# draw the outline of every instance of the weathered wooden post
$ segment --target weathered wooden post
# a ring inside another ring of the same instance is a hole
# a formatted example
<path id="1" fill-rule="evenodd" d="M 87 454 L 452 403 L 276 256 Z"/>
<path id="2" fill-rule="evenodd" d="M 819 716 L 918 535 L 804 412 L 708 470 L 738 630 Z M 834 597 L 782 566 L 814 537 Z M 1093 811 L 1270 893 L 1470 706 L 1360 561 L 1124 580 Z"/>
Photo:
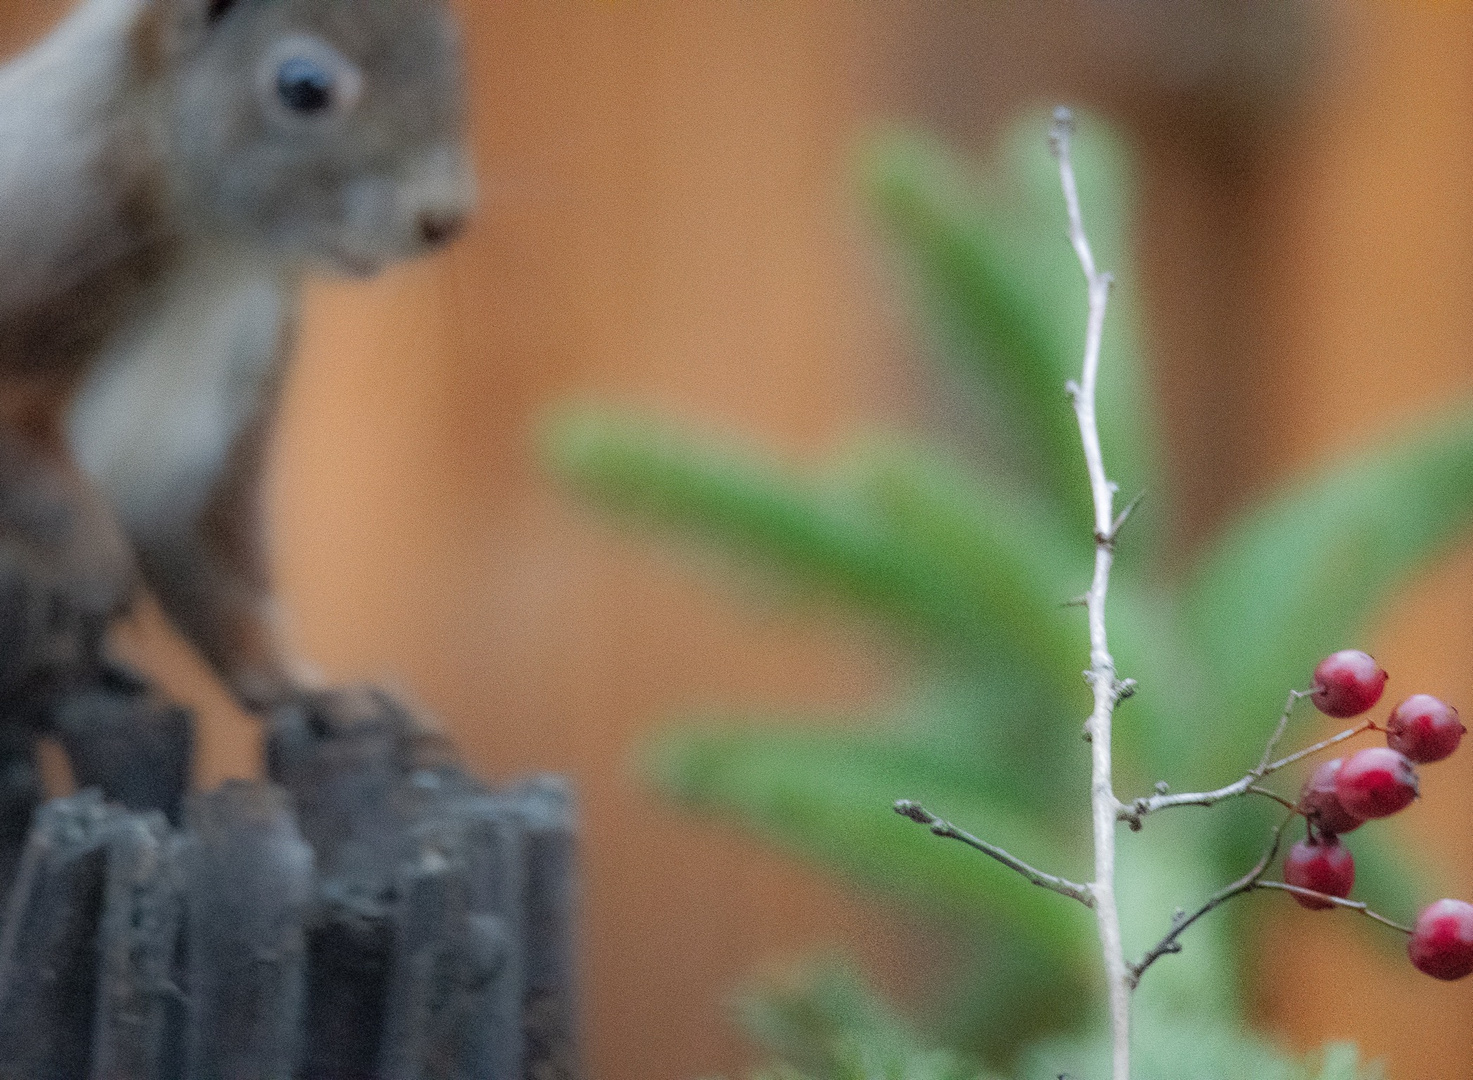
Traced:
<path id="1" fill-rule="evenodd" d="M 459 767 L 450 748 L 384 695 L 337 696 L 320 714 L 286 714 L 267 732 L 268 783 L 231 782 L 210 793 L 184 795 L 193 736 L 188 715 L 131 689 L 108 686 L 70 695 L 52 710 L 48 730 L 65 745 L 79 779 L 98 786 L 40 807 L 19 863 L 0 935 L 0 1076 L 22 1080 L 569 1080 L 579 1076 L 573 954 L 575 889 L 572 800 L 562 780 L 544 776 L 498 791 L 477 783 Z M 8 790 L 0 772 L 0 839 L 34 808 L 34 776 L 19 770 Z M 35 731 L 13 738 L 28 758 Z"/>

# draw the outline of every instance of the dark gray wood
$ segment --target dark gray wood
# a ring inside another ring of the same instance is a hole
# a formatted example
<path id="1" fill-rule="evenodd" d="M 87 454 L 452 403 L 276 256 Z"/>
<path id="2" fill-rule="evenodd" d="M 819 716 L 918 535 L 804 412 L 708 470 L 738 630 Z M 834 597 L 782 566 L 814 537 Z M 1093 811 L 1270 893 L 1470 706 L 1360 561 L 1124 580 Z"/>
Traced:
<path id="1" fill-rule="evenodd" d="M 4 931 L 0 936 L 0 1075 L 9 1080 L 85 1080 L 90 1069 L 92 1020 L 98 962 L 97 931 L 103 905 L 107 842 L 117 812 L 106 808 L 97 792 L 86 792 L 72 798 L 53 801 L 40 809 L 11 895 Z"/>
<path id="2" fill-rule="evenodd" d="M 0 719 L 0 897 L 8 896 L 20 864 L 36 811 L 44 795 L 35 759 L 36 733 L 32 727 Z"/>
<path id="3" fill-rule="evenodd" d="M 466 800 L 459 805 L 467 873 L 468 913 L 463 931 L 460 979 L 462 1020 L 447 1051 L 453 1064 L 449 1075 L 458 1080 L 517 1080 L 522 1075 L 524 1054 L 522 1020 L 525 973 L 523 941 L 526 894 L 526 846 L 523 816 L 498 799 L 484 796 Z"/>
<path id="4" fill-rule="evenodd" d="M 183 826 L 175 828 L 159 812 L 131 812 L 91 792 L 44 806 L 26 846 L 0 944 L 0 1080 L 572 1080 L 579 1075 L 574 977 L 574 812 L 566 784 L 548 777 L 493 792 L 461 770 L 444 742 L 382 693 L 329 693 L 277 719 L 267 736 L 270 771 L 284 786 L 236 782 L 186 801 Z M 187 714 L 159 710 L 142 686 L 117 681 L 69 691 L 49 707 L 49 729 L 63 736 L 77 771 L 133 805 L 164 805 L 180 791 L 190 736 Z M 37 724 L 0 721 L 0 814 L 9 802 L 28 814 L 35 798 L 33 756 Z M 174 772 L 162 779 L 132 776 L 162 762 Z"/>
<path id="5" fill-rule="evenodd" d="M 402 759 L 403 721 L 386 697 L 366 692 L 328 695 L 286 711 L 274 720 L 268 739 L 268 768 L 271 778 L 292 794 L 304 836 L 316 851 L 323 878 L 372 876 L 375 887 L 393 873 L 393 853 L 389 839 L 401 830 L 391 795 L 407 769 Z"/>
<path id="6" fill-rule="evenodd" d="M 59 699 L 49 718 L 49 727 L 66 751 L 78 788 L 98 787 L 109 800 L 135 811 L 159 810 L 177 824 L 192 768 L 194 744 L 192 715 L 187 709 L 162 702 L 142 690 L 97 686 L 70 693 Z"/>
<path id="7" fill-rule="evenodd" d="M 392 948 L 392 928 L 386 915 L 353 910 L 326 904 L 318 913 L 308 935 L 308 965 L 305 1022 L 305 1051 L 300 1075 L 308 1080 L 373 1080 L 378 1076 L 379 1044 L 386 1025 L 386 1000 Z"/>
<path id="8" fill-rule="evenodd" d="M 381 1036 L 397 1027 L 389 1021 L 388 999 L 396 936 L 395 889 L 409 824 L 423 815 L 426 802 L 409 779 L 417 762 L 414 720 L 385 694 L 365 690 L 326 693 L 275 718 L 268 741 L 269 773 L 294 795 L 302 831 L 317 853 L 319 873 L 318 901 L 308 936 L 309 957 L 306 1012 L 306 1053 L 302 1074 L 315 1080 L 359 1080 L 378 1076 Z"/>
<path id="9" fill-rule="evenodd" d="M 446 1045 L 459 1018 L 460 956 L 468 899 L 467 869 L 455 830 L 432 829 L 420 833 L 400 867 L 395 886 L 392 960 L 378 1070 L 379 1077 L 397 1080 L 439 1080 L 452 1075 L 453 1063 L 446 1055 Z"/>
<path id="10" fill-rule="evenodd" d="M 175 859 L 176 844 L 165 818 L 160 813 L 121 815 L 112 828 L 106 851 L 107 884 L 99 937 L 100 967 L 98 974 L 91 1080 L 158 1080 L 164 1062 L 169 1000 L 178 998 L 174 967 L 181 908 L 180 886 Z"/>
<path id="11" fill-rule="evenodd" d="M 506 799 L 523 817 L 526 847 L 523 944 L 525 969 L 523 1014 L 524 1046 L 524 1076 L 529 1080 L 574 1080 L 583 1074 L 578 1052 L 578 1026 L 576 980 L 576 813 L 570 787 L 562 777 L 543 775 L 525 781 L 507 792 Z"/>
<path id="12" fill-rule="evenodd" d="M 285 792 L 269 785 L 230 781 L 211 794 L 190 798 L 186 810 L 187 837 L 180 852 L 185 877 L 189 1019 L 186 1068 L 190 1080 L 290 1080 L 300 1057 L 305 967 L 304 925 L 314 888 L 313 855 L 296 827 Z"/>

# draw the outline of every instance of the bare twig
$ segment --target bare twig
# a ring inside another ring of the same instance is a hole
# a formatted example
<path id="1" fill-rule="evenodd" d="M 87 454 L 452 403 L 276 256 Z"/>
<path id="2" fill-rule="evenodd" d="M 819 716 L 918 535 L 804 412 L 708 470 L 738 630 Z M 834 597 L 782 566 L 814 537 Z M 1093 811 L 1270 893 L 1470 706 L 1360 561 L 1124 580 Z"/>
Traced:
<path id="1" fill-rule="evenodd" d="M 1173 919 L 1171 930 L 1138 961 L 1130 965 L 1130 987 L 1134 989 L 1145 971 L 1164 955 L 1180 952 L 1182 947 L 1179 940 L 1181 934 L 1202 917 L 1234 897 L 1255 889 L 1279 850 L 1283 829 L 1294 818 L 1292 813 L 1273 830 L 1269 847 L 1261 858 L 1247 874 L 1215 893 L 1200 907 L 1189 915 L 1179 911 Z"/>
<path id="2" fill-rule="evenodd" d="M 1247 789 L 1247 793 L 1256 794 L 1268 798 L 1286 808 L 1297 813 L 1299 812 L 1297 804 L 1293 801 L 1271 790 L 1254 784 Z"/>
<path id="3" fill-rule="evenodd" d="M 1033 884 L 1076 900 L 1088 907 L 1094 907 L 1094 899 L 1089 887 L 1036 869 L 997 846 L 980 839 L 931 813 L 918 804 L 909 800 L 899 800 L 894 805 L 895 812 L 928 827 L 932 833 L 938 836 L 957 840 L 987 855 L 1017 872 Z"/>
<path id="4" fill-rule="evenodd" d="M 1359 734 L 1377 728 L 1373 721 L 1369 721 L 1275 761 L 1273 755 L 1286 729 L 1292 710 L 1299 700 L 1310 696 L 1314 691 L 1295 690 L 1290 692 L 1276 726 L 1267 743 L 1258 765 L 1234 783 L 1212 791 L 1172 794 L 1160 792 L 1152 796 L 1139 798 L 1118 808 L 1117 817 L 1135 829 L 1140 829 L 1142 817 L 1160 810 L 1181 806 L 1209 807 L 1228 799 L 1251 793 L 1265 795 L 1287 804 L 1286 800 L 1257 785 L 1264 777 Z"/>
<path id="5" fill-rule="evenodd" d="M 1130 965 L 1130 986 L 1137 986 L 1144 972 L 1162 956 L 1181 952 L 1180 935 L 1205 915 L 1235 897 L 1256 890 L 1275 890 L 1321 901 L 1327 905 L 1354 911 L 1382 924 L 1408 934 L 1412 933 L 1412 929 L 1375 912 L 1366 903 L 1333 896 L 1283 882 L 1263 880 L 1263 876 L 1278 854 L 1283 831 L 1295 815 L 1291 813 L 1272 832 L 1270 844 L 1261 858 L 1248 873 L 1212 895 L 1203 905 L 1189 915 L 1178 911 L 1172 921 L 1171 930 L 1138 961 Z"/>
<path id="6" fill-rule="evenodd" d="M 1287 892 L 1295 895 L 1318 900 L 1335 907 L 1357 912 L 1381 924 L 1409 935 L 1413 933 L 1413 928 L 1394 921 L 1370 909 L 1365 902 L 1337 897 L 1281 882 L 1260 880 L 1254 884 L 1253 888 Z"/>
<path id="7" fill-rule="evenodd" d="M 1260 778 L 1267 773 L 1278 745 L 1282 740 L 1295 705 L 1303 698 L 1309 696 L 1314 691 L 1305 691 L 1291 690 L 1276 726 L 1267 743 L 1255 771 Z"/>
<path id="8" fill-rule="evenodd" d="M 1091 796 L 1096 872 L 1091 886 L 1109 994 L 1113 1080 L 1129 1080 L 1130 974 L 1124 959 L 1115 889 L 1115 829 L 1119 802 L 1113 793 L 1111 724 L 1120 686 L 1107 638 L 1105 612 L 1116 530 L 1126 515 L 1117 521 L 1113 506 L 1116 489 L 1105 471 L 1096 414 L 1096 388 L 1104 323 L 1112 279 L 1098 270 L 1083 222 L 1071 151 L 1073 118 L 1066 109 L 1056 110 L 1050 142 L 1057 158 L 1069 224 L 1069 237 L 1086 279 L 1088 298 L 1086 341 L 1080 380 L 1069 387 L 1078 423 L 1089 477 L 1094 511 L 1095 570 L 1087 601 L 1090 647 L 1089 678 L 1095 702 L 1086 727 L 1090 737 L 1092 761 Z"/>

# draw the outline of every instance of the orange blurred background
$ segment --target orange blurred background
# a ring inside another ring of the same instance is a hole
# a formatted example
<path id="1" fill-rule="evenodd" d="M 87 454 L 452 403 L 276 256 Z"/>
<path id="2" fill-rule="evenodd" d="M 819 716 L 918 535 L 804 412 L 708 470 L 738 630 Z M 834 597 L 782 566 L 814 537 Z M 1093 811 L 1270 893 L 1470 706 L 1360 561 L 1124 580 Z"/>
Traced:
<path id="1" fill-rule="evenodd" d="M 631 744 L 668 717 L 710 705 L 843 709 L 871 701 L 893 682 L 899 661 L 855 627 L 756 608 L 697 564 L 579 510 L 538 468 L 532 438 L 540 414 L 569 396 L 663 405 L 800 453 L 819 450 L 864 424 L 925 425 L 929 410 L 924 363 L 851 190 L 851 155 L 863 134 L 897 118 L 921 124 L 978 153 L 1022 106 L 1066 99 L 1115 117 L 1141 149 L 1145 187 L 1139 251 L 1152 353 L 1165 396 L 1184 546 L 1295 467 L 1371 440 L 1473 384 L 1473 5 L 1349 2 L 1323 8 L 1264 2 L 1107 0 L 890 0 L 745 3 L 711 0 L 465 0 L 483 205 L 471 234 L 446 255 L 369 284 L 315 286 L 276 458 L 274 501 L 278 572 L 304 648 L 333 678 L 383 680 L 426 705 L 488 777 L 556 769 L 575 777 L 584 809 L 584 980 L 590 1073 L 604 1080 L 673 1080 L 735 1071 L 749 1055 L 726 1021 L 725 996 L 761 967 L 823 944 L 854 950 L 900 991 L 938 946 L 894 916 L 729 829 L 687 819 L 644 794 L 628 767 Z M 1422 1023 L 1427 1014 L 1468 1016 L 1473 985 L 1437 985 L 1370 950 L 1337 921 L 1285 910 L 1268 933 L 1256 992 L 1261 1023 L 1297 1046 L 1349 1035 L 1388 1060 L 1393 1080 L 1473 1077 L 1473 1026 Z M 1473 550 L 1403 597 L 1371 645 L 1402 684 L 1473 702 Z M 1464 896 L 1473 892 L 1473 761 L 1465 754 L 1406 824 L 1408 841 L 1432 849 Z M 208 712 L 201 769 L 206 781 L 255 768 L 255 730 L 187 670 L 177 684 Z M 69 5 L 59 0 L 2 0 L 0 36 L 10 49 L 32 38 Z"/>

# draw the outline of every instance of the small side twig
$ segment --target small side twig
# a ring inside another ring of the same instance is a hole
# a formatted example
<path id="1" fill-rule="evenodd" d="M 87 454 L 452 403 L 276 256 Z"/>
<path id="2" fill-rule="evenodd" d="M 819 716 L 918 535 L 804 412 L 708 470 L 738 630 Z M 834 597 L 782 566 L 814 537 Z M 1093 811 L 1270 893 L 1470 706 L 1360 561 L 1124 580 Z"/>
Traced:
<path id="1" fill-rule="evenodd" d="M 1368 731 L 1380 730 L 1373 721 L 1369 720 L 1354 728 L 1348 729 L 1276 761 L 1265 769 L 1265 774 L 1271 773 L 1312 755 L 1334 746 L 1350 738 Z"/>
<path id="2" fill-rule="evenodd" d="M 1282 806 L 1298 814 L 1299 810 L 1295 802 L 1269 789 L 1256 785 L 1252 785 L 1247 789 L 1247 793 L 1260 795 L 1278 803 Z"/>
<path id="3" fill-rule="evenodd" d="M 957 840 L 987 855 L 1018 873 L 1033 884 L 1076 900 L 1088 907 L 1094 907 L 1094 898 L 1089 887 L 1037 869 L 999 847 L 981 839 L 932 814 L 923 807 L 910 800 L 899 800 L 894 805 L 894 810 L 901 815 L 928 827 L 934 835 Z"/>
<path id="4" fill-rule="evenodd" d="M 1137 988 L 1144 972 L 1163 956 L 1181 952 L 1180 936 L 1183 932 L 1208 913 L 1235 897 L 1257 890 L 1276 890 L 1320 901 L 1327 905 L 1357 912 L 1379 923 L 1410 935 L 1412 929 L 1374 911 L 1364 902 L 1329 895 L 1279 881 L 1263 880 L 1263 876 L 1278 854 L 1284 829 L 1296 814 L 1292 813 L 1273 829 L 1269 846 L 1254 867 L 1240 878 L 1215 893 L 1200 907 L 1189 915 L 1178 910 L 1172 921 L 1171 930 L 1138 961 L 1129 965 L 1131 989 Z"/>
<path id="5" fill-rule="evenodd" d="M 1373 721 L 1369 721 L 1274 761 L 1273 755 L 1285 732 L 1291 713 L 1298 701 L 1311 695 L 1313 691 L 1294 690 L 1290 692 L 1283 711 L 1257 765 L 1236 782 L 1211 791 L 1171 794 L 1159 792 L 1152 796 L 1139 798 L 1118 808 L 1118 818 L 1137 831 L 1141 826 L 1141 819 L 1154 812 L 1180 806 L 1210 807 L 1220 802 L 1249 793 L 1264 795 L 1287 805 L 1293 805 L 1280 796 L 1257 785 L 1263 778 L 1301 760 L 1364 732 L 1377 729 Z"/>
<path id="6" fill-rule="evenodd" d="M 1129 965 L 1129 983 L 1132 990 L 1137 987 L 1144 972 L 1162 956 L 1180 952 L 1182 947 L 1179 940 L 1182 933 L 1205 915 L 1235 897 L 1254 889 L 1277 855 L 1284 829 L 1294 816 L 1290 814 L 1273 830 L 1269 846 L 1261 858 L 1248 873 L 1216 892 L 1200 908 L 1188 915 L 1180 912 L 1173 918 L 1171 930 L 1138 961 Z"/>

